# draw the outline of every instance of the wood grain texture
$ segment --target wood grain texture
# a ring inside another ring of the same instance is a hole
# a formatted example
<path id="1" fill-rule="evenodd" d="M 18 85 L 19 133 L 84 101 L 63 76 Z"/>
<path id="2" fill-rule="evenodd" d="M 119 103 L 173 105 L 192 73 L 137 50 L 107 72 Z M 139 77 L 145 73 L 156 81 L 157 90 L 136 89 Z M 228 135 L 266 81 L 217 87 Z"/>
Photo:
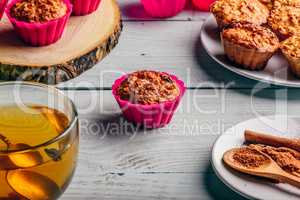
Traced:
<path id="1" fill-rule="evenodd" d="M 215 175 L 211 173 L 181 174 L 133 174 L 117 174 L 111 173 L 105 174 L 91 173 L 78 177 L 74 182 L 77 187 L 71 187 L 68 191 L 69 193 L 64 194 L 61 199 L 84 200 L 132 200 L 155 200 L 159 199 L 166 200 L 211 200 L 216 199 L 229 200 L 233 199 L 240 200 L 245 200 L 245 199 L 231 191 L 221 183 Z"/>
<path id="2" fill-rule="evenodd" d="M 72 79 L 94 66 L 97 62 L 105 57 L 116 45 L 122 29 L 122 23 L 119 8 L 114 0 L 103 0 L 99 9 L 94 13 L 90 15 L 82 17 L 71 17 L 68 23 L 64 34 L 61 40 L 52 45 L 44 47 L 30 47 L 18 39 L 10 23 L 5 19 L 0 31 L 1 36 L 0 43 L 0 78 L 5 81 L 16 80 L 35 81 L 50 84 L 55 84 Z"/>
<path id="3" fill-rule="evenodd" d="M 264 116 L 278 114 L 299 115 L 298 102 L 300 95 L 300 90 L 279 90 L 267 89 L 258 92 L 251 98 L 252 90 L 188 90 L 171 124 L 165 128 L 154 130 L 124 129 L 125 120 L 120 116 L 120 111 L 117 104 L 113 98 L 110 91 L 64 91 L 75 103 L 78 108 L 81 124 L 81 138 L 79 162 L 75 177 L 62 199 L 175 199 L 233 199 L 240 198 L 219 181 L 210 167 L 210 150 L 217 137 L 230 127 L 240 122 L 260 115 Z M 276 95 L 278 100 L 273 100 Z"/>
<path id="4" fill-rule="evenodd" d="M 181 78 L 186 84 L 188 88 L 251 88 L 257 85 L 258 82 L 237 75 L 221 66 L 211 59 L 204 50 L 200 41 L 200 32 L 203 21 L 132 21 L 124 23 L 124 28 L 122 36 L 118 45 L 103 61 L 76 79 L 57 85 L 61 88 L 80 88 L 84 87 L 93 88 L 110 88 L 115 80 L 124 73 L 128 73 L 137 70 L 146 69 L 164 71 L 174 74 Z M 263 87 L 267 86 L 265 83 L 257 87 Z"/>

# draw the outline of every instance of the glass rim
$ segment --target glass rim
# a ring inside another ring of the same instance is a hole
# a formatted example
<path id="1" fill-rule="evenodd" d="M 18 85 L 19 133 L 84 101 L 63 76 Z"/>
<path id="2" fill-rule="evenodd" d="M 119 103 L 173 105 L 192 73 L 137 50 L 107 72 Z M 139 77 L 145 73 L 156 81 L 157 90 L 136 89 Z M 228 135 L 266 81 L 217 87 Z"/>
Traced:
<path id="1" fill-rule="evenodd" d="M 72 119 L 71 119 L 69 124 L 65 129 L 65 130 L 56 136 L 43 143 L 35 145 L 25 149 L 19 150 L 9 150 L 1 151 L 0 149 L 0 155 L 5 155 L 13 153 L 21 153 L 31 151 L 37 149 L 38 149 L 44 146 L 48 146 L 60 140 L 69 134 L 76 124 L 78 120 L 78 113 L 75 105 L 73 101 L 60 90 L 54 86 L 44 84 L 35 82 L 11 81 L 13 82 L 0 82 L 0 87 L 7 86 L 13 86 L 17 85 L 26 86 L 34 88 L 40 88 L 46 90 L 50 90 L 57 93 L 59 95 L 60 95 L 65 99 L 71 104 L 71 108 L 73 112 Z"/>

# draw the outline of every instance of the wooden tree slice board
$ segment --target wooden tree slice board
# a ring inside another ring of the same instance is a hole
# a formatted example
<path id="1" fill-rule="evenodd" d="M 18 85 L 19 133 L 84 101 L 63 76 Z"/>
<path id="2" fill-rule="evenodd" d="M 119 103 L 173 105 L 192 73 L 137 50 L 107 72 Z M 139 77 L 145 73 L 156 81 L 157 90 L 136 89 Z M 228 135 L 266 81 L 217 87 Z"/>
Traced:
<path id="1" fill-rule="evenodd" d="M 114 48 L 118 41 L 122 28 L 121 16 L 119 8 L 115 0 L 102 0 L 99 9 L 91 15 L 78 17 L 72 16 L 69 21 L 61 40 L 54 44 L 44 47 L 32 47 L 27 45 L 18 37 L 8 19 L 4 17 L 0 24 L 0 81 L 6 81 L 18 80 L 21 81 L 31 81 L 40 82 L 48 84 L 55 84 L 72 79 L 89 69 L 102 59 Z"/>

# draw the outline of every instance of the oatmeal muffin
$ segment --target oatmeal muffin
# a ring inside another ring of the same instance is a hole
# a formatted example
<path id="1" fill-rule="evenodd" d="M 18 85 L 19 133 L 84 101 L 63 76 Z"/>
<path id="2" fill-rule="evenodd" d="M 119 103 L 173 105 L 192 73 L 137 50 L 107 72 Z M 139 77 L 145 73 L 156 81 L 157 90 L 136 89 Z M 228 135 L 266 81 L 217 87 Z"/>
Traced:
<path id="1" fill-rule="evenodd" d="M 214 15 L 218 24 L 219 28 L 221 29 L 233 23 L 243 22 L 252 23 L 258 25 L 260 25 L 266 23 L 270 12 L 268 8 L 258 0 L 217 0 L 211 7 L 211 11 Z"/>
<path id="2" fill-rule="evenodd" d="M 258 0 L 262 3 L 270 10 L 273 8 L 273 1 L 275 0 Z"/>
<path id="3" fill-rule="evenodd" d="M 126 80 L 124 80 L 118 90 L 118 94 L 120 95 L 121 99 L 130 101 L 132 103 L 146 105 L 162 103 L 162 102 L 174 100 L 179 95 L 180 91 L 175 81 L 168 75 L 163 73 L 151 71 L 138 71 L 130 74 Z"/>
<path id="4" fill-rule="evenodd" d="M 61 0 L 23 0 L 18 2 L 11 8 L 10 12 L 11 16 L 20 21 L 29 22 L 45 22 L 53 20 L 59 18 L 63 17 L 66 13 L 67 11 L 67 7 L 65 3 Z"/>
<path id="5" fill-rule="evenodd" d="M 294 6 L 278 6 L 272 10 L 269 18 L 268 19 L 268 24 L 277 35 L 283 40 L 295 34 L 300 32 L 300 7 Z"/>
<path id="6" fill-rule="evenodd" d="M 14 27 L 16 31 L 22 40 L 26 43 L 32 46 L 44 46 L 52 44 L 58 41 L 62 36 L 68 20 L 71 14 L 72 10 L 72 6 L 69 0 L 11 0 L 5 11 L 7 16 Z"/>
<path id="7" fill-rule="evenodd" d="M 300 34 L 296 35 L 295 35 L 286 40 L 282 42 L 281 46 L 281 50 L 288 61 L 289 62 L 291 71 L 298 77 L 300 78 Z"/>
<path id="8" fill-rule="evenodd" d="M 273 7 L 275 8 L 283 6 L 296 6 L 296 7 L 300 6 L 300 0 L 273 0 Z"/>
<path id="9" fill-rule="evenodd" d="M 280 43 L 276 35 L 270 29 L 257 25 L 246 23 L 237 23 L 223 30 L 221 34 L 222 41 L 224 48 L 225 53 L 230 60 L 242 66 L 243 68 L 251 70 L 262 70 L 266 65 L 268 61 L 276 51 L 279 47 Z"/>
<path id="10" fill-rule="evenodd" d="M 168 73 L 149 71 L 140 71 L 125 75 L 116 80 L 112 87 L 112 93 L 120 107 L 125 118 L 129 121 L 137 125 L 140 125 L 149 128 L 160 128 L 170 123 L 175 112 L 186 90 L 184 83 L 175 76 L 167 74 Z"/>

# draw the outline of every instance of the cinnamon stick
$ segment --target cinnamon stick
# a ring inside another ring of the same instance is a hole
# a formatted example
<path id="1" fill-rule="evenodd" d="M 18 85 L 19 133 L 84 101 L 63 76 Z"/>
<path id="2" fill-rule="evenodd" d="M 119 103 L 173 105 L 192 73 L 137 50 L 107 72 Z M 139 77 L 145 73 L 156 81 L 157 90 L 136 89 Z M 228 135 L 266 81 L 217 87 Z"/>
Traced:
<path id="1" fill-rule="evenodd" d="M 296 150 L 296 151 L 300 152 L 300 140 L 298 139 L 292 139 L 281 137 L 260 133 L 254 131 L 248 130 L 246 130 L 244 134 L 245 136 L 245 141 L 249 143 L 263 144 L 275 147 L 285 147 Z"/>

